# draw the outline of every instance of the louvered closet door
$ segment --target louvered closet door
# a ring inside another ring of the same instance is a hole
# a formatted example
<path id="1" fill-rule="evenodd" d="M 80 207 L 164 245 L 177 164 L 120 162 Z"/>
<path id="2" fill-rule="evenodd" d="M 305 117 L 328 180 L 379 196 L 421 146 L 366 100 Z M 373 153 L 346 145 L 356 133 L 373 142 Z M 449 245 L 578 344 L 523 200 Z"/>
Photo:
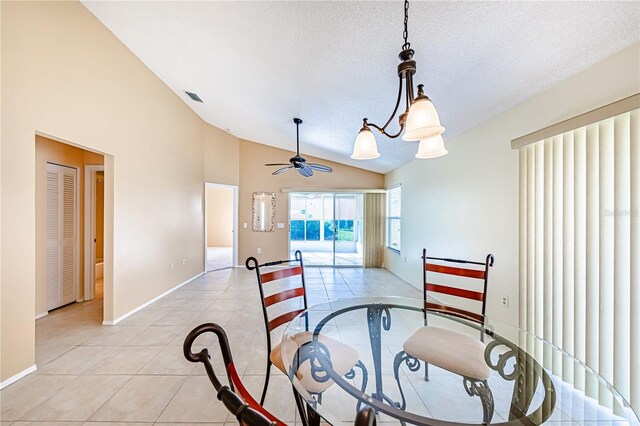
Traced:
<path id="1" fill-rule="evenodd" d="M 77 199 L 77 188 L 76 169 L 47 163 L 47 176 L 46 180 L 47 190 L 47 282 L 48 310 L 76 301 L 77 275 L 77 219 L 76 215 Z"/>

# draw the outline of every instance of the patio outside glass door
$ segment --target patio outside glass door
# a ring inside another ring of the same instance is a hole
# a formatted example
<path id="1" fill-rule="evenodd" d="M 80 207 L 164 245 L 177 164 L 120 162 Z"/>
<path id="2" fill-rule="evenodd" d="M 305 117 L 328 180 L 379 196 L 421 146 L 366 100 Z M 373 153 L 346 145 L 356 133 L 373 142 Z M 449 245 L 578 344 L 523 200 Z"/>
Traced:
<path id="1" fill-rule="evenodd" d="M 363 262 L 362 254 L 363 210 L 363 194 L 321 193 L 309 192 L 307 193 L 291 193 L 289 201 L 290 211 L 289 244 L 291 255 L 297 250 L 302 250 L 305 264 L 317 266 L 362 266 Z"/>

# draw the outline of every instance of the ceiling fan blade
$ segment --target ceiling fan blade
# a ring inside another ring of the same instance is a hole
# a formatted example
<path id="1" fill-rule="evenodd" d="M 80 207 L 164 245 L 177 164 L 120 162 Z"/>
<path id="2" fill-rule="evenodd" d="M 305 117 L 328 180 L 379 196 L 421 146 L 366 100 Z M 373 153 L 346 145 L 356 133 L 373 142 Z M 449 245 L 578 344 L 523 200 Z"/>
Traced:
<path id="1" fill-rule="evenodd" d="M 290 164 L 288 163 L 267 163 L 269 164 L 265 164 L 265 166 L 287 166 Z"/>
<path id="2" fill-rule="evenodd" d="M 314 170 L 322 172 L 331 172 L 333 171 L 331 167 L 325 165 L 313 163 L 306 164 Z"/>
<path id="3" fill-rule="evenodd" d="M 313 174 L 313 170 L 308 165 L 304 164 L 301 167 L 297 168 L 298 171 L 302 176 L 307 177 L 311 177 Z"/>
<path id="4" fill-rule="evenodd" d="M 289 165 L 289 166 L 278 169 L 271 174 L 274 175 L 278 175 L 283 173 L 294 167 L 291 165 Z"/>

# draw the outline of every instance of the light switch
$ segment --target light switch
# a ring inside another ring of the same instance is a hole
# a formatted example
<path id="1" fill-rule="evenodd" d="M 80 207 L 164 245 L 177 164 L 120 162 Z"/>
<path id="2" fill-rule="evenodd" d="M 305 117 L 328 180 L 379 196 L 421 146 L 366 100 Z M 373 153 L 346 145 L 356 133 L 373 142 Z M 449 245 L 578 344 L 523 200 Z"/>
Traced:
<path id="1" fill-rule="evenodd" d="M 243 223 L 243 228 L 245 228 L 245 230 L 248 226 L 248 224 L 247 223 Z"/>
<path id="2" fill-rule="evenodd" d="M 284 223 L 277 223 L 277 228 L 280 229 L 284 229 L 285 227 Z"/>

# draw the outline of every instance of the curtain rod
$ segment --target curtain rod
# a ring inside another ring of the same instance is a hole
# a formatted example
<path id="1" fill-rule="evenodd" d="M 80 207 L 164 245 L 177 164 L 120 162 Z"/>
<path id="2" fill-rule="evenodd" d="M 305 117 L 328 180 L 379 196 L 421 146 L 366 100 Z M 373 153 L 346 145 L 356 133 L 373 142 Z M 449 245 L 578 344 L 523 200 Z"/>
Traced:
<path id="1" fill-rule="evenodd" d="M 639 93 L 585 113 L 552 125 L 543 129 L 525 135 L 512 140 L 511 145 L 511 149 L 517 149 L 532 143 L 540 141 L 599 121 L 640 108 L 640 93 Z"/>
<path id="2" fill-rule="evenodd" d="M 316 193 L 365 193 L 386 193 L 386 189 L 348 189 L 326 188 L 282 188 L 281 191 L 283 193 L 295 192 Z"/>

